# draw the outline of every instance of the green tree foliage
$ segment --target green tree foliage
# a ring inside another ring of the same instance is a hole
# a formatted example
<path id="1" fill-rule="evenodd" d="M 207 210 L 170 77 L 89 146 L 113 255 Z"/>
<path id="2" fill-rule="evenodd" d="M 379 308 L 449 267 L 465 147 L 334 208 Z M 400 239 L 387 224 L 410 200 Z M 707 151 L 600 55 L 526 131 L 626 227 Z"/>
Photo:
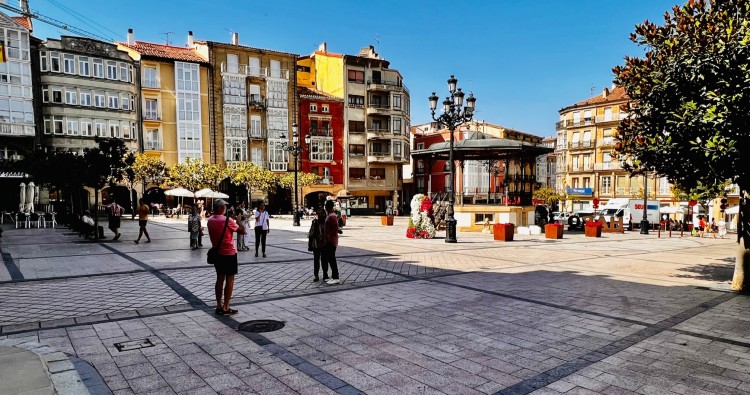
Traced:
<path id="1" fill-rule="evenodd" d="M 278 179 L 276 175 L 271 171 L 262 167 L 256 165 L 250 162 L 237 162 L 229 166 L 227 170 L 228 174 L 232 183 L 236 185 L 241 185 L 246 187 L 248 191 L 248 197 L 251 196 L 252 191 L 269 191 L 277 185 Z"/>
<path id="2" fill-rule="evenodd" d="M 691 0 L 683 6 L 677 6 L 665 14 L 662 26 L 648 21 L 637 26 L 630 40 L 646 48 L 645 57 L 625 57 L 625 64 L 614 68 L 615 82 L 625 88 L 631 100 L 627 110 L 631 115 L 620 124 L 616 149 L 627 158 L 630 172 L 655 171 L 687 191 L 709 191 L 714 196 L 720 192 L 721 185 L 728 180 L 739 185 L 743 195 L 741 202 L 738 241 L 744 240 L 744 252 L 739 257 L 747 256 L 750 246 L 749 208 L 747 192 L 750 188 L 750 134 L 747 129 L 750 124 L 750 2 L 743 0 Z M 733 289 L 742 289 L 743 285 L 742 259 L 737 260 Z"/>
<path id="3" fill-rule="evenodd" d="M 184 163 L 178 163 L 168 168 L 166 183 L 173 187 L 181 187 L 190 190 L 194 192 L 206 188 L 217 189 L 220 182 L 226 177 L 227 173 L 226 169 L 220 165 L 212 164 L 207 164 L 200 160 L 188 158 Z"/>
<path id="4" fill-rule="evenodd" d="M 150 183 L 160 185 L 165 181 L 167 174 L 167 166 L 159 157 L 148 155 L 144 153 L 134 154 L 135 159 L 132 168 L 135 179 L 145 185 Z"/>
<path id="5" fill-rule="evenodd" d="M 300 171 L 297 175 L 297 182 L 300 189 L 307 186 L 314 185 L 320 181 L 320 177 L 318 175 L 310 173 Z M 280 176 L 278 183 L 282 188 L 290 189 L 294 190 L 295 181 L 295 177 L 294 172 L 289 172 Z"/>
<path id="6" fill-rule="evenodd" d="M 556 193 L 554 189 L 547 187 L 543 187 L 535 190 L 532 195 L 533 199 L 543 201 L 545 205 L 550 206 L 562 198 L 560 195 Z"/>

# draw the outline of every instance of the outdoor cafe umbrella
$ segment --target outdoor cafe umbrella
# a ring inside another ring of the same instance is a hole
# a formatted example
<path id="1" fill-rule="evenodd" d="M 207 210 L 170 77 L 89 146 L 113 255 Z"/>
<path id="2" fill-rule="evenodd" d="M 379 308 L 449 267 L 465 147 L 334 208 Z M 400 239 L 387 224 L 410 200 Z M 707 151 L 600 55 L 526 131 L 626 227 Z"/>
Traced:
<path id="1" fill-rule="evenodd" d="M 191 191 L 184 188 L 175 188 L 164 192 L 165 195 L 171 196 L 180 197 L 180 213 L 182 213 L 182 198 L 185 197 L 194 197 L 194 193 Z"/>
<path id="2" fill-rule="evenodd" d="M 30 182 L 27 186 L 26 199 L 26 207 L 28 212 L 33 212 L 34 210 L 35 188 L 34 182 Z"/>
<path id="3" fill-rule="evenodd" d="M 25 211 L 26 195 L 26 184 L 22 182 L 23 183 L 20 183 L 19 206 L 19 211 Z"/>
<path id="4" fill-rule="evenodd" d="M 205 198 L 217 198 L 226 199 L 230 197 L 226 194 L 219 192 L 206 188 L 198 191 L 195 194 L 196 197 Z"/>

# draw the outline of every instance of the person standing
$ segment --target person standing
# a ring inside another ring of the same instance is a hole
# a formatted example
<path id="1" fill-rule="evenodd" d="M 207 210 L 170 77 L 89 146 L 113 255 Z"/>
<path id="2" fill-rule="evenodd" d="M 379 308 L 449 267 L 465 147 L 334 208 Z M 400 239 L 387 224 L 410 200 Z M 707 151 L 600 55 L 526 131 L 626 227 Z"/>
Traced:
<path id="1" fill-rule="evenodd" d="M 121 218 L 125 211 L 123 207 L 117 204 L 115 200 L 113 199 L 112 203 L 107 206 L 108 220 L 108 227 L 115 235 L 113 240 L 118 240 L 121 235 L 119 231 L 121 224 Z"/>
<path id="2" fill-rule="evenodd" d="M 138 237 L 134 242 L 135 244 L 139 244 L 141 238 L 144 234 L 147 239 L 146 244 L 151 242 L 150 236 L 146 228 L 148 220 L 148 217 L 150 210 L 149 206 L 145 202 L 145 201 L 142 197 L 139 201 L 138 211 L 139 217 L 139 233 Z"/>
<path id="3" fill-rule="evenodd" d="M 723 217 L 719 220 L 718 225 L 718 231 L 719 237 L 723 239 L 724 237 L 727 233 L 727 229 L 726 222 Z"/>
<path id="4" fill-rule="evenodd" d="M 331 279 L 326 283 L 330 285 L 340 284 L 335 253 L 338 245 L 339 229 L 338 217 L 334 209 L 334 203 L 331 199 L 325 202 L 325 209 L 328 214 L 325 220 L 323 237 L 324 243 L 322 254 L 324 262 L 324 266 L 330 266 L 331 270 Z"/>
<path id="5" fill-rule="evenodd" d="M 707 222 L 705 218 L 706 217 L 700 216 L 699 223 L 698 235 L 700 238 L 704 238 L 705 234 L 704 232 L 705 232 L 707 226 Z"/>
<path id="6" fill-rule="evenodd" d="M 238 232 L 238 237 L 245 233 L 244 227 L 226 214 L 226 203 L 223 199 L 218 199 L 214 202 L 213 209 L 213 215 L 208 219 L 207 224 L 209 236 L 213 246 L 217 252 L 217 260 L 214 264 L 216 275 L 215 289 L 216 307 L 215 313 L 218 315 L 235 315 L 238 311 L 230 308 L 230 302 L 233 290 L 235 276 L 238 272 L 237 251 L 233 242 L 233 232 Z"/>
<path id="7" fill-rule="evenodd" d="M 313 219 L 308 234 L 308 250 L 313 252 L 314 262 L 314 282 L 319 282 L 319 276 L 318 274 L 322 260 L 323 268 L 323 281 L 328 280 L 328 266 L 327 261 L 321 259 L 322 251 L 324 243 L 324 226 L 326 218 L 325 210 L 319 208 L 317 212 L 317 217 Z"/>
<path id="8" fill-rule="evenodd" d="M 198 206 L 194 204 L 191 208 L 191 213 L 188 217 L 188 229 L 190 233 L 190 245 L 193 250 L 200 248 L 200 235 L 202 226 L 201 221 L 201 217 L 198 211 Z"/>
<path id="9" fill-rule="evenodd" d="M 237 219 L 246 229 L 247 223 L 246 225 L 247 219 L 247 213 L 244 207 L 244 202 L 239 204 L 236 210 Z M 245 238 L 241 235 L 237 235 L 236 242 L 238 252 L 239 251 L 246 251 L 250 249 L 245 245 Z"/>
<path id="10" fill-rule="evenodd" d="M 258 206 L 257 211 L 255 215 L 255 257 L 258 257 L 259 247 L 263 246 L 262 247 L 262 255 L 265 259 L 266 255 L 266 237 L 270 229 L 269 226 L 269 214 L 265 209 L 265 205 L 261 202 Z"/>

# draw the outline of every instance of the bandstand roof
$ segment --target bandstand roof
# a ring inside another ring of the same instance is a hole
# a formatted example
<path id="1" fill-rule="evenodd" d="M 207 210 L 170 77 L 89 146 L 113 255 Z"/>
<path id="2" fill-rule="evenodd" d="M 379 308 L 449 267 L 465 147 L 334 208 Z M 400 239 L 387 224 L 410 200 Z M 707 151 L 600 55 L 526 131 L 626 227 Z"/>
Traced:
<path id="1" fill-rule="evenodd" d="M 467 139 L 454 141 L 454 159 L 459 160 L 478 160 L 528 158 L 550 153 L 555 149 L 546 147 L 529 142 L 498 138 L 488 134 L 477 131 L 471 133 Z M 416 158 L 428 158 L 442 160 L 448 160 L 450 151 L 450 142 L 447 141 L 433 144 L 425 149 L 412 151 L 412 156 Z"/>

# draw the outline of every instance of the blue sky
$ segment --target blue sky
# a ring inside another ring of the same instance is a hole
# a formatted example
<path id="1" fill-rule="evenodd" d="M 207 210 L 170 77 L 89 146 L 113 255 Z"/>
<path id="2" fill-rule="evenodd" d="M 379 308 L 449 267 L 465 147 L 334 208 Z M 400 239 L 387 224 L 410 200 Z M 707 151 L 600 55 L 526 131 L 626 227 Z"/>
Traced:
<path id="1" fill-rule="evenodd" d="M 197 39 L 229 41 L 231 31 L 239 31 L 241 44 L 307 55 L 325 40 L 331 52 L 355 54 L 365 45 L 376 45 L 376 50 L 403 74 L 411 93 L 412 125 L 429 121 L 428 96 L 435 90 L 441 97 L 447 94 L 446 79 L 454 73 L 464 91 L 473 91 L 478 100 L 476 118 L 543 136 L 553 135 L 559 109 L 592 96 L 612 84 L 612 67 L 622 62 L 625 55 L 643 53 L 627 39 L 635 24 L 647 19 L 659 22 L 665 12 L 680 0 L 545 0 L 407 1 L 383 0 L 379 2 L 336 0 L 270 2 L 253 0 L 215 1 L 201 0 L 132 0 L 128 2 L 79 0 L 30 0 L 31 10 L 97 33 L 76 17 L 85 16 L 106 27 L 102 28 L 89 21 L 104 37 L 124 40 L 128 28 L 134 28 L 136 39 L 163 43 L 170 31 L 173 44 L 184 45 L 188 29 L 194 31 Z M 34 29 L 37 37 L 59 37 L 63 30 L 37 22 Z M 54 3 L 63 5 L 79 15 L 68 13 Z"/>

